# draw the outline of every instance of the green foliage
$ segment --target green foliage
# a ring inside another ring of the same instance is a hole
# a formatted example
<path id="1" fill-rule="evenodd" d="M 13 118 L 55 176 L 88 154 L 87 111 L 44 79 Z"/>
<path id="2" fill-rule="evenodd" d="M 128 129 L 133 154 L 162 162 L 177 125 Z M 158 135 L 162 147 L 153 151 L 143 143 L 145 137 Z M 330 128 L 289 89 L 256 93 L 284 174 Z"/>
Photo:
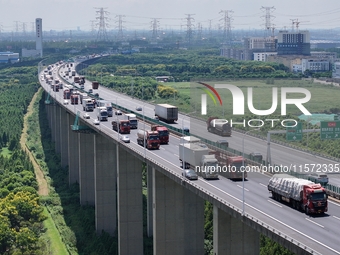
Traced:
<path id="1" fill-rule="evenodd" d="M 260 241 L 260 255 L 293 255 L 295 254 L 291 252 L 277 243 L 262 235 L 261 234 Z"/>

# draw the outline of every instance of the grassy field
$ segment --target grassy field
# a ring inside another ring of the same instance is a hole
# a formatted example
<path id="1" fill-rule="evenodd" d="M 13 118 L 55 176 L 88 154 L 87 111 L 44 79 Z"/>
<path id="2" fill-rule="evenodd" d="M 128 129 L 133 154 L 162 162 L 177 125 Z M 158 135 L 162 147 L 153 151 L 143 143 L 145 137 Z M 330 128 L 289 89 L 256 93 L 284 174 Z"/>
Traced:
<path id="1" fill-rule="evenodd" d="M 311 95 L 310 101 L 302 105 L 311 113 L 321 113 L 332 108 L 340 108 L 337 99 L 340 94 L 340 89 L 329 85 L 323 85 L 309 81 L 295 80 L 274 80 L 274 84 L 268 84 L 267 80 L 228 80 L 226 81 L 207 81 L 208 85 L 221 84 L 232 84 L 240 88 L 243 92 L 245 99 L 245 114 L 251 114 L 247 106 L 247 88 L 252 87 L 253 89 L 253 100 L 254 108 L 260 110 L 265 110 L 271 108 L 272 104 L 272 88 L 277 86 L 278 92 L 278 104 L 276 110 L 273 114 L 278 115 L 281 113 L 281 87 L 293 87 L 304 88 L 310 91 Z M 197 115 L 200 113 L 201 105 L 201 94 L 206 93 L 201 89 L 203 86 L 194 82 L 188 82 L 172 83 L 170 82 L 165 84 L 172 87 L 173 87 L 182 95 L 190 96 L 190 106 L 180 106 L 180 110 L 189 111 L 196 111 Z M 221 107 L 219 104 L 215 105 L 209 96 L 207 96 L 207 116 L 217 115 L 221 117 L 230 118 L 232 117 L 232 95 L 230 91 L 226 89 L 216 89 L 220 95 L 223 103 Z M 287 105 L 287 113 L 297 116 L 302 114 L 300 110 L 294 105 Z M 303 98 L 304 94 L 293 93 L 288 93 L 286 98 Z M 169 103 L 176 102 L 176 99 L 169 98 Z"/>
<path id="2" fill-rule="evenodd" d="M 49 251 L 51 255 L 67 255 L 69 254 L 64 244 L 61 239 L 58 231 L 51 217 L 45 206 L 44 211 L 44 213 L 47 218 L 44 222 L 44 226 L 46 229 L 46 233 L 45 233 L 43 238 L 47 238 L 45 239 L 52 241 L 48 243 L 50 244 Z"/>

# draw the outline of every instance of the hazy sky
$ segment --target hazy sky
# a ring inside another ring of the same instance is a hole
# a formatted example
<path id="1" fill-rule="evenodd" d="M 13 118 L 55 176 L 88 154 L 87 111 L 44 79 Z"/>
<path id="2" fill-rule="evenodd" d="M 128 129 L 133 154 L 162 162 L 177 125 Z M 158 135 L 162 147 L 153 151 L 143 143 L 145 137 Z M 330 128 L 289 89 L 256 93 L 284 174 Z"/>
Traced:
<path id="1" fill-rule="evenodd" d="M 265 22 L 265 11 L 260 7 L 273 7 L 271 14 L 275 17 L 272 21 L 277 30 L 292 27 L 291 19 L 297 19 L 301 22 L 298 28 L 303 29 L 317 28 L 328 29 L 340 27 L 340 0 L 265 0 L 261 1 L 251 0 L 139 0 L 21 0 L 0 0 L 0 27 L 3 32 L 15 31 L 17 21 L 20 32 L 24 23 L 27 31 L 32 31 L 32 23 L 37 18 L 43 18 L 43 30 L 75 30 L 79 28 L 83 30 L 91 30 L 91 20 L 98 23 L 98 8 L 103 7 L 107 14 L 109 29 L 117 28 L 117 15 L 125 15 L 123 25 L 127 30 L 144 29 L 151 29 L 151 22 L 152 18 L 158 18 L 160 29 L 186 29 L 186 14 L 192 14 L 192 23 L 195 30 L 199 22 L 204 30 L 209 28 L 209 19 L 213 29 L 217 29 L 218 24 L 223 24 L 223 17 L 220 11 L 230 11 L 232 29 L 263 29 Z"/>

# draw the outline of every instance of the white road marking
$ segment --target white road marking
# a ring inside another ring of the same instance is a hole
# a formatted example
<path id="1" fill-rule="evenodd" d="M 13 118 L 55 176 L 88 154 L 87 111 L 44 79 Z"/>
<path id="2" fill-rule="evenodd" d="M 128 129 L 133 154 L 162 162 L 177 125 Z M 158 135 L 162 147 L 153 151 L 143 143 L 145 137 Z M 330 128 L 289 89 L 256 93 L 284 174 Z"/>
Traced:
<path id="1" fill-rule="evenodd" d="M 340 220 L 340 217 L 334 216 L 333 215 L 334 218 Z"/>
<path id="2" fill-rule="evenodd" d="M 305 218 L 306 220 L 311 222 L 315 224 L 316 225 L 320 226 L 320 227 L 324 228 L 324 226 L 309 219 L 310 218 Z"/>
<path id="3" fill-rule="evenodd" d="M 243 189 L 243 187 L 240 185 L 236 185 L 240 188 Z M 248 189 L 244 188 L 247 192 L 248 191 L 250 191 Z"/>
<path id="4" fill-rule="evenodd" d="M 175 154 L 173 154 L 177 157 L 179 157 L 179 155 Z"/>
<path id="5" fill-rule="evenodd" d="M 340 204 L 332 201 L 328 200 L 328 203 L 330 203 L 340 207 Z"/>
<path id="6" fill-rule="evenodd" d="M 277 206 L 282 208 L 282 206 L 270 200 L 266 200 L 269 202 Z"/>
<path id="7" fill-rule="evenodd" d="M 260 183 L 259 182 L 260 185 L 266 187 L 267 189 L 267 185 Z"/>

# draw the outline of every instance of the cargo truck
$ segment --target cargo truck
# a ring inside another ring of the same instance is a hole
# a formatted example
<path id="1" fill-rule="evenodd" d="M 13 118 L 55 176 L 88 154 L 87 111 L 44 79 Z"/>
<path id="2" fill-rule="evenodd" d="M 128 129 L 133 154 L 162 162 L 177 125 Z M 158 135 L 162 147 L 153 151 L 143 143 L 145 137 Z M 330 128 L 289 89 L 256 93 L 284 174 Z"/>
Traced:
<path id="1" fill-rule="evenodd" d="M 221 136 L 231 136 L 232 130 L 231 132 L 231 127 L 227 120 L 225 119 L 219 119 L 216 117 L 210 117 L 207 121 L 207 130 L 212 133 L 214 133 Z"/>
<path id="2" fill-rule="evenodd" d="M 178 120 L 178 107 L 167 104 L 156 104 L 155 107 L 155 116 L 160 120 L 170 123 L 172 123 Z"/>
<path id="3" fill-rule="evenodd" d="M 159 133 L 160 141 L 161 144 L 168 144 L 169 142 L 169 134 L 168 130 L 165 126 L 157 125 L 151 125 L 151 130 L 153 131 L 157 131 Z"/>
<path id="4" fill-rule="evenodd" d="M 93 111 L 94 109 L 94 107 L 93 102 L 91 98 L 83 98 L 82 102 L 83 110 L 87 112 L 89 111 Z"/>
<path id="5" fill-rule="evenodd" d="M 138 121 L 135 114 L 126 114 L 124 115 L 127 120 L 129 120 L 130 128 L 133 129 L 137 129 L 138 127 Z"/>
<path id="6" fill-rule="evenodd" d="M 108 120 L 108 116 L 107 112 L 106 107 L 98 107 L 96 108 L 97 110 L 97 117 L 99 121 L 106 121 Z"/>
<path id="7" fill-rule="evenodd" d="M 103 100 L 97 100 L 96 102 L 97 106 L 102 107 L 106 107 L 108 113 L 108 117 L 112 117 L 113 115 L 113 109 L 112 105 L 109 101 Z"/>
<path id="8" fill-rule="evenodd" d="M 137 143 L 147 148 L 148 149 L 159 149 L 160 145 L 159 135 L 157 131 L 152 131 L 140 129 L 137 133 Z M 144 143 L 145 141 L 145 145 Z"/>
<path id="9" fill-rule="evenodd" d="M 66 99 L 70 99 L 71 93 L 69 89 L 65 89 L 63 94 L 63 98 Z"/>
<path id="10" fill-rule="evenodd" d="M 130 128 L 129 121 L 127 120 L 115 120 L 111 122 L 112 126 L 112 129 L 122 134 L 130 134 Z"/>
<path id="11" fill-rule="evenodd" d="M 218 179 L 218 162 L 214 155 L 209 155 L 210 149 L 205 145 L 196 141 L 195 143 L 185 143 L 179 144 L 179 159 L 182 164 L 182 167 L 186 168 L 190 168 L 194 169 L 197 173 L 199 175 L 206 179 Z"/>
<path id="12" fill-rule="evenodd" d="M 286 202 L 290 205 L 295 209 L 305 211 L 306 214 L 315 214 L 317 213 L 322 214 L 328 211 L 328 204 L 327 199 L 328 197 L 325 190 L 321 185 L 308 180 L 297 178 L 287 174 L 275 174 L 269 181 L 268 188 L 269 192 L 271 192 L 274 199 L 281 202 L 283 201 Z"/>
<path id="13" fill-rule="evenodd" d="M 79 95 L 77 94 L 71 94 L 70 98 L 71 100 L 71 104 L 78 104 L 79 100 Z"/>
<path id="14" fill-rule="evenodd" d="M 92 89 L 98 89 L 99 85 L 99 82 L 95 81 L 93 81 L 92 84 Z"/>

